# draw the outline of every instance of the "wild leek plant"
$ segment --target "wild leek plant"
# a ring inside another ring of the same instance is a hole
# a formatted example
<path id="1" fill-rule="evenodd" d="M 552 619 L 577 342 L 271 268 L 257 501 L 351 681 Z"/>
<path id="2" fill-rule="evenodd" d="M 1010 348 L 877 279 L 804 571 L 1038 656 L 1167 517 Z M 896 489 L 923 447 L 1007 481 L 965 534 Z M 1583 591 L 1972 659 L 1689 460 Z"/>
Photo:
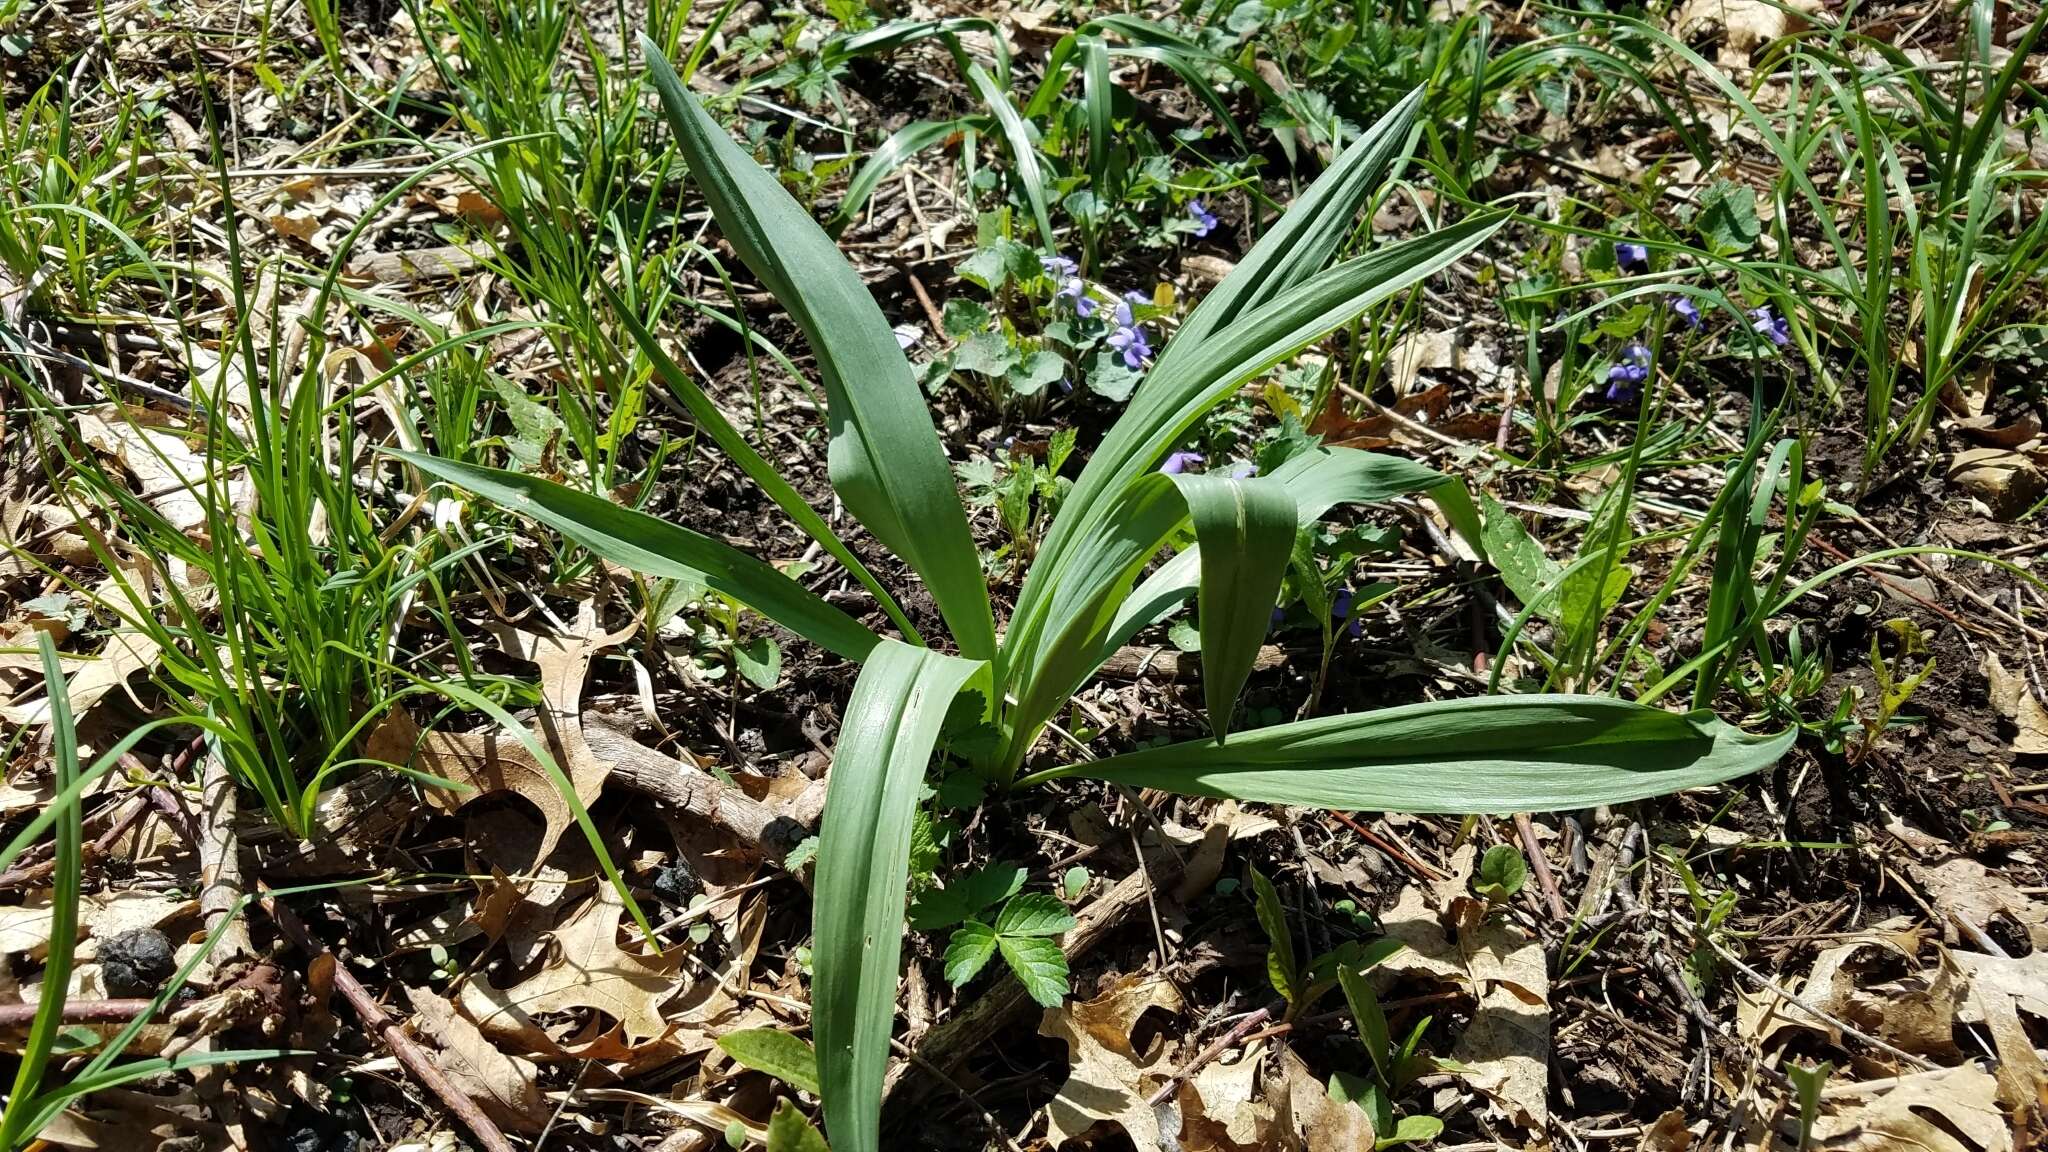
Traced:
<path id="1" fill-rule="evenodd" d="M 1351 146 L 1186 320 L 1065 497 L 1027 572 L 1014 614 L 1000 635 L 961 499 L 913 374 L 877 304 L 822 230 L 694 101 L 659 51 L 643 41 L 653 80 L 687 161 L 728 241 L 801 326 L 814 350 L 828 401 L 829 477 L 843 505 L 922 578 L 953 636 L 949 655 L 918 634 L 894 598 L 624 308 L 618 318 L 707 435 L 875 597 L 902 638 L 884 638 L 769 565 L 710 537 L 536 477 L 408 453 L 397 454 L 420 470 L 537 519 L 612 562 L 649 575 L 697 580 L 863 667 L 844 715 L 821 835 L 815 888 L 813 1021 L 828 1129 L 840 1152 L 871 1152 L 879 1146 L 880 1099 L 894 1013 L 912 822 L 925 769 L 955 696 L 971 690 L 1001 737 L 980 767 L 998 790 L 1074 776 L 1201 795 L 1342 809 L 1471 812 L 1548 810 L 1630 800 L 1742 776 L 1776 760 L 1792 737 L 1750 737 L 1706 714 L 1675 714 L 1608 697 L 1528 696 L 1439 701 L 1232 733 L 1231 712 L 1261 644 L 1297 531 L 1336 504 L 1431 489 L 1463 494 L 1438 474 L 1405 461 L 1342 449 L 1315 449 L 1260 477 L 1160 473 L 1158 466 L 1208 411 L 1267 370 L 1478 247 L 1501 222 L 1488 214 L 1327 267 L 1382 172 L 1409 148 L 1421 95 L 1413 94 Z M 1210 736 L 1172 746 L 1023 772 L 1042 731 L 1112 652 L 1141 629 L 1173 612 L 1196 596 Z M 1139 579 L 1168 541 L 1190 525 L 1197 543 Z M 1468 500 L 1443 500 L 1471 528 Z"/>

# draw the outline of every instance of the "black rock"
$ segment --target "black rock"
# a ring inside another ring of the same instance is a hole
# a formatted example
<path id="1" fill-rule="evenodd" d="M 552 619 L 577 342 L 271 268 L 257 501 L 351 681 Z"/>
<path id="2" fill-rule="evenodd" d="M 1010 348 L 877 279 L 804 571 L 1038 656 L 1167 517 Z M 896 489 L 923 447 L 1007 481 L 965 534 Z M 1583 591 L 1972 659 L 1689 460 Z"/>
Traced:
<path id="1" fill-rule="evenodd" d="M 674 863 L 665 866 L 657 871 L 652 884 L 654 892 L 666 902 L 679 907 L 687 906 L 689 901 L 703 892 L 703 882 L 687 858 L 678 856 Z"/>
<path id="2" fill-rule="evenodd" d="M 175 972 L 177 966 L 172 943 L 165 934 L 155 928 L 138 928 L 121 933 L 100 943 L 98 950 L 102 982 L 108 995 L 116 997 L 142 997 L 154 995 Z"/>

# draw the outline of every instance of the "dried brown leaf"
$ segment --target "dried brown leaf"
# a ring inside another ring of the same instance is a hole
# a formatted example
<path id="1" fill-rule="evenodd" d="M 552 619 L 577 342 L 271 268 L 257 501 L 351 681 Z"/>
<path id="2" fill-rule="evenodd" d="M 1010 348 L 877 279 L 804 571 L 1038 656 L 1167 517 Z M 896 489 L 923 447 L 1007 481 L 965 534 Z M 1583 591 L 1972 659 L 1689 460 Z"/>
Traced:
<path id="1" fill-rule="evenodd" d="M 1991 702 L 2001 715 L 2015 726 L 2016 733 L 2012 746 L 2013 752 L 2023 755 L 2048 755 L 2048 708 L 2044 708 L 2032 691 L 2025 676 L 2007 671 L 1997 655 L 1987 650 L 1981 667 L 1988 681 Z"/>
<path id="2" fill-rule="evenodd" d="M 1104 1121 L 1124 1129 L 1139 1152 L 1157 1152 L 1161 1145 L 1158 1116 L 1144 1101 L 1172 1071 L 1163 1040 L 1142 1054 L 1133 1048 L 1132 1033 L 1140 1017 L 1154 1007 L 1177 1013 L 1181 1005 L 1180 994 L 1165 979 L 1132 977 L 1097 998 L 1045 1010 L 1038 1033 L 1067 1043 L 1072 1071 L 1049 1107 L 1048 1141 L 1055 1147 Z"/>
<path id="3" fill-rule="evenodd" d="M 527 1134 L 542 1130 L 551 1112 L 537 1082 L 538 1068 L 533 1062 L 504 1053 L 492 1046 L 473 1023 L 459 1015 L 450 1002 L 428 990 L 408 987 L 405 991 L 415 1014 L 414 1031 L 433 1043 L 436 1063 L 455 1087 L 475 1101 L 482 1110 L 501 1126 Z"/>

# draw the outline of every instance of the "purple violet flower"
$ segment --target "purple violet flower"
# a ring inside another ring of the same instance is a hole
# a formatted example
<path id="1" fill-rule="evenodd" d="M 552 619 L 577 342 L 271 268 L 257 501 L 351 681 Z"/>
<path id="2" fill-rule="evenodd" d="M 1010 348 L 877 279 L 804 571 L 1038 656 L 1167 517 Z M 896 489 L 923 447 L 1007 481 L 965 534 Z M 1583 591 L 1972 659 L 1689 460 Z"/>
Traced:
<path id="1" fill-rule="evenodd" d="M 1078 277 L 1070 276 L 1063 281 L 1054 299 L 1069 301 L 1078 317 L 1086 318 L 1093 314 L 1098 304 L 1088 295 L 1086 282 Z"/>
<path id="2" fill-rule="evenodd" d="M 1332 619 L 1340 621 L 1345 620 L 1350 616 L 1354 593 L 1353 589 L 1347 586 L 1338 590 L 1332 599 L 1331 608 Z"/>
<path id="3" fill-rule="evenodd" d="M 1054 255 L 1041 256 L 1040 264 L 1044 274 L 1057 280 L 1065 280 L 1078 275 L 1078 266 L 1075 260 L 1055 253 Z"/>
<path id="4" fill-rule="evenodd" d="M 1258 475 L 1259 469 L 1255 463 L 1239 463 L 1229 474 L 1230 479 L 1246 479 Z"/>
<path id="5" fill-rule="evenodd" d="M 1125 366 L 1134 371 L 1139 370 L 1152 353 L 1145 330 L 1135 320 L 1132 308 L 1134 304 L 1142 306 L 1150 303 L 1150 297 L 1131 290 L 1115 305 L 1112 328 L 1105 342 L 1120 354 Z"/>
<path id="6" fill-rule="evenodd" d="M 1195 225 L 1194 236 L 1205 237 L 1218 226 L 1217 217 L 1208 210 L 1203 200 L 1197 199 L 1190 202 L 1187 211 Z"/>
<path id="7" fill-rule="evenodd" d="M 1649 367 L 1642 363 L 1617 362 L 1610 367 L 1607 374 L 1608 385 L 1606 396 L 1609 401 L 1619 403 L 1633 400 L 1640 385 L 1649 377 Z"/>
<path id="8" fill-rule="evenodd" d="M 1749 315 L 1753 318 L 1753 327 L 1756 332 L 1767 337 L 1773 344 L 1782 347 L 1790 343 L 1788 318 L 1775 314 L 1770 305 L 1766 304 L 1752 310 Z"/>
<path id="9" fill-rule="evenodd" d="M 1285 608 L 1277 606 L 1272 609 L 1269 625 L 1269 633 L 1275 630 L 1284 622 L 1286 615 Z"/>
<path id="10" fill-rule="evenodd" d="M 1652 355 L 1650 349 L 1638 340 L 1630 343 L 1624 350 L 1624 358 L 1635 365 L 1646 366 L 1652 362 Z"/>
<path id="11" fill-rule="evenodd" d="M 1178 451 L 1170 454 L 1160 468 L 1158 472 L 1168 475 L 1176 475 L 1185 473 L 1189 466 L 1202 464 L 1206 458 L 1200 453 L 1189 451 Z"/>
<path id="12" fill-rule="evenodd" d="M 1649 251 L 1646 245 L 1638 242 L 1616 242 L 1613 247 L 1617 268 L 1624 273 L 1635 274 L 1647 273 L 1650 269 Z"/>
<path id="13" fill-rule="evenodd" d="M 1703 317 L 1696 303 L 1688 296 L 1679 295 L 1670 298 L 1670 305 L 1674 313 L 1692 329 L 1696 331 L 1703 327 Z"/>
<path id="14" fill-rule="evenodd" d="M 1345 630 L 1348 635 L 1354 639 L 1362 637 L 1363 614 L 1351 616 L 1346 626 Z"/>

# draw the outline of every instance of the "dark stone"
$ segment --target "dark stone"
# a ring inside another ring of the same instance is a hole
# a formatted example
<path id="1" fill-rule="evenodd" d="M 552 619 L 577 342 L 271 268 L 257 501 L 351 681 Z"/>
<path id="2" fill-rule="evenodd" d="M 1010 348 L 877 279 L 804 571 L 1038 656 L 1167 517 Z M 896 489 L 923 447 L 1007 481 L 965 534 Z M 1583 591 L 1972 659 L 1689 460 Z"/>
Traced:
<path id="1" fill-rule="evenodd" d="M 100 943 L 98 950 L 102 981 L 108 995 L 115 997 L 145 997 L 154 995 L 175 973 L 177 966 L 172 943 L 165 934 L 155 928 L 138 928 L 121 933 Z"/>

